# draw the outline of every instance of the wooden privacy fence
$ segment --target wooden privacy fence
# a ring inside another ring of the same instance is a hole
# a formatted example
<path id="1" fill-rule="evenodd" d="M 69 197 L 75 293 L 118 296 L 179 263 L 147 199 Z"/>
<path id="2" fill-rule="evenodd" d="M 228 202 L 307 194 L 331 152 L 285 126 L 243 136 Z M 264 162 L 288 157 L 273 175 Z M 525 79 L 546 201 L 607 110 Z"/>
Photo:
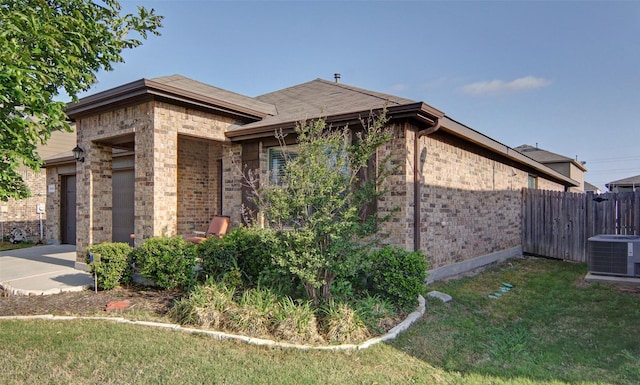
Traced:
<path id="1" fill-rule="evenodd" d="M 524 253 L 580 262 L 586 262 L 588 238 L 595 235 L 604 234 L 639 235 L 640 227 L 640 192 L 606 193 L 600 195 L 528 189 L 523 189 L 522 232 L 523 236 L 522 243 Z"/>

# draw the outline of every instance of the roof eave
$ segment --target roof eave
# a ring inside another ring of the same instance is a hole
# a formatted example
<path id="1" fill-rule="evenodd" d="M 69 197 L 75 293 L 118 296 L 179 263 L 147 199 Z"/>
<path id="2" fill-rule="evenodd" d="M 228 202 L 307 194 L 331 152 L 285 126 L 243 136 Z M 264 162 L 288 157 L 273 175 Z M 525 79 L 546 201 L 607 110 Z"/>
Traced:
<path id="1" fill-rule="evenodd" d="M 581 170 L 581 171 L 586 172 L 587 170 L 587 169 L 584 165 L 584 164 L 576 160 L 572 160 L 572 164 L 573 164 Z"/>
<path id="2" fill-rule="evenodd" d="M 341 114 L 337 114 L 324 117 L 320 116 L 312 119 L 317 119 L 324 118 L 327 123 L 339 125 L 356 124 L 372 114 L 377 115 L 386 108 L 387 115 L 390 119 L 413 118 L 421 121 L 430 125 L 434 124 L 436 120 L 445 116 L 443 112 L 433 107 L 422 102 L 414 103 L 352 112 Z M 254 139 L 271 135 L 276 130 L 293 130 L 300 121 L 287 121 L 246 129 L 240 129 L 226 132 L 226 136 L 235 141 Z"/>
<path id="3" fill-rule="evenodd" d="M 153 99 L 155 97 L 164 98 L 168 100 L 237 116 L 255 120 L 263 119 L 269 115 L 268 113 L 241 106 L 221 100 L 147 79 L 141 79 L 124 85 L 83 98 L 78 103 L 68 103 L 66 112 L 70 119 L 74 120 L 79 117 L 109 110 L 124 105 Z"/>
<path id="4" fill-rule="evenodd" d="M 43 161 L 41 168 L 45 168 L 54 166 L 67 165 L 72 165 L 76 163 L 76 161 L 72 154 L 71 156 L 59 156 L 50 158 Z"/>
<path id="5" fill-rule="evenodd" d="M 124 101 L 138 97 L 145 93 L 145 79 L 142 79 L 129 83 L 101 92 L 85 97 L 76 102 L 72 102 L 67 104 L 65 111 L 68 117 L 73 120 L 77 117 L 86 115 L 95 110 L 105 109 L 113 105 L 120 105 Z"/>
<path id="6" fill-rule="evenodd" d="M 537 171 L 550 177 L 554 180 L 559 182 L 566 186 L 575 187 L 579 187 L 580 183 L 523 154 L 520 152 L 494 140 L 452 119 L 445 117 L 440 129 L 462 138 L 479 146 L 501 155 L 516 162 L 527 166 Z"/>

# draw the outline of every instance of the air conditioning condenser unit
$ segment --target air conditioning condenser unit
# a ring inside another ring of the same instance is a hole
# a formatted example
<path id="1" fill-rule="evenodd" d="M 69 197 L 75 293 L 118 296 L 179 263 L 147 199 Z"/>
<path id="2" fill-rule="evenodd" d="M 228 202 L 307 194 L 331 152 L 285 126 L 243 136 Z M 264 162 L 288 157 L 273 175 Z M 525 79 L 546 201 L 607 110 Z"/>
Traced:
<path id="1" fill-rule="evenodd" d="M 640 236 L 634 235 L 609 235 L 605 234 L 595 236 L 588 239 L 588 264 L 590 273 L 594 274 L 624 276 L 629 277 L 640 277 Z"/>

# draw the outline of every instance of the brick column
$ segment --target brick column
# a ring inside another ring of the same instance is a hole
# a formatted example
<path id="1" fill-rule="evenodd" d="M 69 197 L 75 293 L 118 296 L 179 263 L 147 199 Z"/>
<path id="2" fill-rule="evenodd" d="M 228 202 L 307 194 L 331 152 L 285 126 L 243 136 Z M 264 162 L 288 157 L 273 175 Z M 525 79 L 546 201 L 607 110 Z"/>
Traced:
<path id="1" fill-rule="evenodd" d="M 52 192 L 47 190 L 46 209 L 48 221 L 45 223 L 44 230 L 46 239 L 55 243 L 60 243 L 61 239 L 60 229 L 61 219 L 61 191 L 62 187 L 60 181 L 61 178 L 58 171 L 58 167 L 48 167 L 46 170 L 46 185 L 55 187 Z"/>
<path id="2" fill-rule="evenodd" d="M 225 144 L 222 149 L 223 171 L 223 194 L 222 211 L 224 215 L 230 216 L 232 225 L 236 226 L 242 222 L 242 184 L 243 180 L 242 171 L 242 146 L 237 144 Z"/>
<path id="3" fill-rule="evenodd" d="M 139 245 L 147 238 L 158 236 L 173 236 L 177 234 L 178 224 L 177 203 L 178 138 L 177 129 L 161 112 L 154 108 L 153 119 L 153 124 L 141 127 L 135 134 L 135 228 L 135 245 Z"/>
<path id="4" fill-rule="evenodd" d="M 386 179 L 381 188 L 388 190 L 387 194 L 378 199 L 378 211 L 381 216 L 391 214 L 391 218 L 387 222 L 383 222 L 377 236 L 383 244 L 396 246 L 408 250 L 413 249 L 413 152 L 413 132 L 400 125 L 393 125 L 394 138 L 379 149 L 377 155 L 378 159 L 390 158 L 390 165 L 393 171 Z"/>
<path id="5" fill-rule="evenodd" d="M 78 163 L 77 172 L 76 218 L 77 222 L 76 232 L 77 236 L 77 262 L 83 263 L 86 250 L 90 245 L 111 241 L 112 225 L 112 148 L 84 140 L 79 134 L 78 145 L 85 150 L 85 163 Z"/>

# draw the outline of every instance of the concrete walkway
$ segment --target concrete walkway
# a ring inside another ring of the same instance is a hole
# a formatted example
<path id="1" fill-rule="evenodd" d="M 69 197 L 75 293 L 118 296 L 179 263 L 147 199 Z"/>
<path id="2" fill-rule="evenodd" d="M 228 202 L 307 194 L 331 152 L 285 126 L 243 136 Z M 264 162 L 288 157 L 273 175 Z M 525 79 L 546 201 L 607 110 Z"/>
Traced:
<path id="1" fill-rule="evenodd" d="M 93 282 L 92 276 L 88 273 L 74 268 L 76 257 L 76 249 L 74 245 L 46 245 L 0 252 L 0 287 L 11 294 L 18 295 L 39 295 L 54 294 L 69 291 L 79 291 L 92 286 Z"/>

